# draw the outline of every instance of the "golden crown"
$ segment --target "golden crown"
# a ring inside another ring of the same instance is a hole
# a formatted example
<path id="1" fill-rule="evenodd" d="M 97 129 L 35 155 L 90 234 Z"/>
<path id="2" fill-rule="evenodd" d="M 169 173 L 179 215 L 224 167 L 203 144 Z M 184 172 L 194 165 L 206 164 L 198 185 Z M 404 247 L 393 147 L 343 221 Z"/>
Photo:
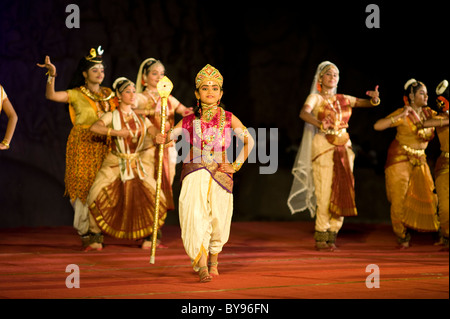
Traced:
<path id="1" fill-rule="evenodd" d="M 207 64 L 203 69 L 199 71 L 197 75 L 195 80 L 196 86 L 196 88 L 198 88 L 203 84 L 206 82 L 214 82 L 220 86 L 221 88 L 223 84 L 223 78 L 219 71 L 215 68 L 209 64 Z"/>

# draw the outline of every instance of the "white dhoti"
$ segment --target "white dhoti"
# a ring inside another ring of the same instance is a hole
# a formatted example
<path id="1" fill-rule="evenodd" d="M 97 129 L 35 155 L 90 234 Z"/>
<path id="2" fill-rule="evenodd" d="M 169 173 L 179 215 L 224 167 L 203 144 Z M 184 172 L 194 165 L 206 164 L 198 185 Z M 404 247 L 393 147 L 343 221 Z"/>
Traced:
<path id="1" fill-rule="evenodd" d="M 181 235 L 184 247 L 192 262 L 193 267 L 195 271 L 199 271 L 198 262 L 203 253 L 206 255 L 210 254 L 215 255 L 221 252 L 224 245 L 229 238 L 233 208 L 233 194 L 228 192 L 217 183 L 206 169 L 201 169 L 187 175 L 183 180 L 179 200 L 179 216 L 181 231 Z"/>

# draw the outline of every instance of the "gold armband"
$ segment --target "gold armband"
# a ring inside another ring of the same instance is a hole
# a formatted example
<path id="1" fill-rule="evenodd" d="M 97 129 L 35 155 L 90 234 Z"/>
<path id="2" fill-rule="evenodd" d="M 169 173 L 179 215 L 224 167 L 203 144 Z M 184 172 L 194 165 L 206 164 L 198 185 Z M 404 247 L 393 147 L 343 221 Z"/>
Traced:
<path id="1" fill-rule="evenodd" d="M 247 128 L 244 126 L 242 127 L 242 131 L 239 135 L 239 137 L 246 138 L 250 137 L 249 136 L 249 133 Z"/>
<path id="2" fill-rule="evenodd" d="M 233 169 L 236 171 L 234 172 L 238 172 L 242 166 L 243 163 L 241 163 L 234 162 L 232 163 Z"/>
<path id="3" fill-rule="evenodd" d="M 110 135 L 112 128 L 108 128 L 107 135 L 107 136 L 111 136 L 111 133 Z"/>

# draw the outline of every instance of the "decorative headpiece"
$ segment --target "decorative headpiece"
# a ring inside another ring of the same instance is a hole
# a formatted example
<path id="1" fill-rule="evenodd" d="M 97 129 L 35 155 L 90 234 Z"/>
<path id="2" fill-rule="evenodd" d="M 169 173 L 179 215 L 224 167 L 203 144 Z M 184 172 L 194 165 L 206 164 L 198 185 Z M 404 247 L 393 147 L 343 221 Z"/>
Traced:
<path id="1" fill-rule="evenodd" d="M 214 83 L 218 84 L 220 88 L 222 88 L 223 82 L 223 78 L 219 71 L 211 65 L 207 64 L 203 69 L 199 71 L 195 79 L 196 86 L 197 90 L 202 84 L 210 84 Z"/>
<path id="2" fill-rule="evenodd" d="M 447 80 L 443 80 L 437 87 L 436 89 L 436 93 L 438 96 L 436 100 L 437 105 L 440 111 L 443 112 L 447 112 L 448 114 L 449 108 L 449 84 Z"/>
<path id="3" fill-rule="evenodd" d="M 97 49 L 93 48 L 91 48 L 89 55 L 85 57 L 86 60 L 90 62 L 97 63 L 102 63 L 102 56 L 104 52 L 100 45 Z"/>
<path id="4" fill-rule="evenodd" d="M 119 93 L 123 92 L 124 89 L 130 85 L 136 86 L 135 85 L 131 80 L 130 80 L 124 77 L 118 77 L 114 82 L 112 86 L 114 90 L 118 91 Z"/>
<path id="5" fill-rule="evenodd" d="M 414 88 L 418 86 L 425 86 L 423 85 L 425 84 L 420 81 L 415 80 L 417 79 L 411 78 L 405 83 L 404 88 L 405 92 L 403 98 L 405 105 L 410 105 L 409 96 L 409 94 L 413 94 L 414 96 Z M 409 86 L 411 88 L 408 90 Z"/>
<path id="6" fill-rule="evenodd" d="M 332 67 L 336 69 L 339 74 L 339 70 L 335 64 L 329 61 L 322 61 L 317 68 L 313 83 L 311 90 L 311 93 L 320 93 L 322 90 L 321 79 L 324 74 Z M 334 93 L 336 93 L 336 88 L 333 89 Z"/>
<path id="7" fill-rule="evenodd" d="M 154 65 L 158 63 L 162 65 L 161 61 L 154 58 L 148 58 L 142 62 L 139 69 L 138 74 L 136 81 L 136 92 L 141 94 L 144 90 L 147 83 L 144 82 L 143 75 L 147 74 L 149 69 Z"/>
<path id="8" fill-rule="evenodd" d="M 336 68 L 337 71 L 339 72 L 339 71 L 336 66 L 336 65 L 331 62 L 327 61 L 325 61 L 320 64 L 322 65 L 319 65 L 320 70 L 319 77 L 321 77 L 332 67 Z"/>

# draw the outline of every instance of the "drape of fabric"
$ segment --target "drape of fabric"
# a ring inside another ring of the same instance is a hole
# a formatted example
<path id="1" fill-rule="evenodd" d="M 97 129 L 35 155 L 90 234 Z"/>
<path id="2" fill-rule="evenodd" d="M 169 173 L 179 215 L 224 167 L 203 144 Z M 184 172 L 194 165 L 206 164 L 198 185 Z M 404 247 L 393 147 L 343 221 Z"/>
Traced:
<path id="1" fill-rule="evenodd" d="M 336 146 L 333 153 L 333 174 L 332 189 L 330 203 L 330 213 L 339 216 L 356 216 L 357 212 L 355 200 L 354 179 L 350 165 L 347 151 L 345 146 Z"/>
<path id="2" fill-rule="evenodd" d="M 217 254 L 221 252 L 229 238 L 233 208 L 233 194 L 228 192 L 212 179 L 211 175 L 207 171 L 202 169 L 191 173 L 184 178 L 179 199 L 179 218 L 181 230 L 181 235 L 185 251 L 191 260 L 194 271 L 198 271 L 198 261 L 202 254 Z"/>
<path id="3" fill-rule="evenodd" d="M 317 128 L 311 124 L 305 123 L 300 147 L 297 153 L 293 167 L 291 171 L 294 177 L 293 183 L 287 200 L 288 206 L 292 214 L 307 210 L 310 212 L 311 217 L 314 217 L 316 212 L 317 200 L 315 194 L 315 188 L 312 169 L 311 155 L 312 141 L 314 136 L 317 132 Z"/>
<path id="4" fill-rule="evenodd" d="M 144 138 L 140 138 L 147 130 L 144 120 L 133 112 L 132 113 L 133 119 L 129 121 L 128 125 L 130 130 L 135 132 L 136 136 L 138 139 L 137 144 L 132 142 L 130 136 L 126 139 L 119 137 L 114 137 L 114 142 L 115 144 L 113 148 L 115 155 L 119 158 L 120 176 L 123 182 L 136 178 L 133 171 L 136 171 L 140 179 L 144 179 L 147 174 L 144 167 L 139 154 L 143 149 L 144 143 Z M 112 129 L 120 131 L 125 125 L 123 115 L 119 110 L 115 110 L 112 114 Z M 103 116 L 102 119 L 106 119 Z M 134 170 L 133 167 L 137 168 Z"/>
<path id="5" fill-rule="evenodd" d="M 407 228 L 414 229 L 420 231 L 437 231 L 439 225 L 439 221 L 437 215 L 437 197 L 434 193 L 434 183 L 426 158 L 425 150 L 429 141 L 434 137 L 434 129 L 424 129 L 407 116 L 405 119 L 400 119 L 394 124 L 397 129 L 396 137 L 389 147 L 385 168 L 386 188 L 387 198 L 391 205 L 391 219 L 394 232 L 399 239 L 406 239 Z M 399 109 L 386 117 L 387 118 L 400 114 L 403 109 Z M 425 118 L 433 116 L 433 112 L 429 111 L 424 112 Z"/>
<path id="6" fill-rule="evenodd" d="M 151 124 L 149 120 L 138 117 L 138 121 L 142 124 L 137 125 L 134 117 L 127 122 L 131 130 L 135 132 L 137 127 L 141 128 L 140 133 L 136 142 L 130 137 L 126 139 L 115 137 L 111 152 L 106 157 L 91 189 L 87 201 L 92 215 L 96 223 L 102 232 L 117 238 L 130 239 L 137 239 L 144 238 L 152 234 L 153 230 L 156 195 L 156 179 L 146 171 L 152 171 L 153 167 L 148 167 L 149 162 L 141 158 L 149 156 L 148 149 L 142 149 L 146 135 L 146 128 Z M 123 115 L 118 111 L 114 113 L 107 113 L 101 119 L 107 127 L 113 127 L 117 129 L 124 125 Z M 161 192 L 159 212 L 158 229 L 162 227 L 167 216 L 167 210 L 166 201 L 163 193 Z"/>

